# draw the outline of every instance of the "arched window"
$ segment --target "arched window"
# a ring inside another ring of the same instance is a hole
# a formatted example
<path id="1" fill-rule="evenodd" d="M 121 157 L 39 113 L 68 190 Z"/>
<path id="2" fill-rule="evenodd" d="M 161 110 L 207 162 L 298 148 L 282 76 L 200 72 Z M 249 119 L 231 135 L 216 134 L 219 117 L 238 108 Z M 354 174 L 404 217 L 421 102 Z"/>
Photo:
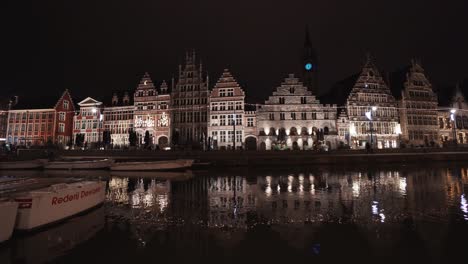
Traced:
<path id="1" fill-rule="evenodd" d="M 293 127 L 290 129 L 290 136 L 297 136 L 298 135 L 297 128 Z"/>
<path id="2" fill-rule="evenodd" d="M 271 127 L 268 135 L 271 136 L 275 136 L 276 135 L 276 131 L 275 128 L 272 127 L 272 129 Z"/>
<path id="3" fill-rule="evenodd" d="M 323 131 L 324 135 L 328 135 L 329 133 L 329 128 L 328 127 L 324 127 Z"/>

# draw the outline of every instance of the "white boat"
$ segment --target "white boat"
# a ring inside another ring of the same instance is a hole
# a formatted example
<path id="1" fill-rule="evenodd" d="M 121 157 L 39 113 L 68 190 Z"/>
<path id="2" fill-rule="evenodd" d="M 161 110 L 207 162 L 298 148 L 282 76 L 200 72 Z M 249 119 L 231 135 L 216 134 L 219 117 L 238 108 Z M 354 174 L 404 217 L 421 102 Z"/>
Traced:
<path id="1" fill-rule="evenodd" d="M 31 169 L 38 169 L 43 167 L 44 165 L 45 160 L 43 160 L 37 159 L 37 160 L 17 161 L 12 161 L 0 162 L 0 170 L 12 170 Z"/>
<path id="2" fill-rule="evenodd" d="M 44 166 L 45 169 L 72 170 L 89 170 L 104 169 L 108 169 L 112 166 L 113 160 L 107 159 L 103 159 L 101 160 L 97 160 L 69 161 L 53 161 L 47 162 Z"/>
<path id="3" fill-rule="evenodd" d="M 48 187 L 22 193 L 13 196 L 18 205 L 18 213 L 15 228 L 19 230 L 29 230 L 59 221 L 87 210 L 103 203 L 105 196 L 106 183 L 101 181 L 79 181 L 81 182 L 55 184 Z"/>
<path id="4" fill-rule="evenodd" d="M 18 205 L 16 202 L 10 201 L 0 201 L 0 216 L 1 214 L 0 221 L 0 243 L 7 240 L 11 237 L 15 224 L 16 217 L 17 213 Z"/>
<path id="5" fill-rule="evenodd" d="M 161 171 L 172 170 L 185 169 L 190 168 L 193 164 L 194 160 L 186 159 L 179 159 L 175 160 L 159 161 L 137 162 L 117 162 L 112 164 L 111 169 L 113 171 Z"/>

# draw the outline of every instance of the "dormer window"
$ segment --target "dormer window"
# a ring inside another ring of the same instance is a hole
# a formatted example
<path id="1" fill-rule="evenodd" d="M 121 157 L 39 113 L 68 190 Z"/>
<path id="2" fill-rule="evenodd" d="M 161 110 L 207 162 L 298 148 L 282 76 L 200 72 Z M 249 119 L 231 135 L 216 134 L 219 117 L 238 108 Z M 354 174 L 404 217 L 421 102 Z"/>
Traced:
<path id="1" fill-rule="evenodd" d="M 294 87 L 290 87 L 289 90 L 291 94 L 294 94 L 295 90 L 295 88 Z"/>
<path id="2" fill-rule="evenodd" d="M 69 106 L 69 102 L 66 100 L 64 100 L 63 103 L 63 108 L 66 110 L 68 110 Z"/>

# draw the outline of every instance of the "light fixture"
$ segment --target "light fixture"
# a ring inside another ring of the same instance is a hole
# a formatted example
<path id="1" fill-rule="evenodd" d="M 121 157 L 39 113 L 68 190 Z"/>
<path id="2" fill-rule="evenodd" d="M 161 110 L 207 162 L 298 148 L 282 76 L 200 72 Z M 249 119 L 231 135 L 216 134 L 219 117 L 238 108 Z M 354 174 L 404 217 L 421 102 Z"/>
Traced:
<path id="1" fill-rule="evenodd" d="M 377 109 L 376 105 L 375 107 L 374 105 L 372 108 L 372 111 L 376 111 Z"/>
<path id="2" fill-rule="evenodd" d="M 456 109 L 452 109 L 449 111 L 453 114 L 457 113 L 456 112 Z"/>
<path id="3" fill-rule="evenodd" d="M 97 111 L 97 109 L 96 108 L 92 108 L 92 113 L 96 113 Z"/>
<path id="4" fill-rule="evenodd" d="M 371 111 L 367 111 L 369 112 L 365 112 L 365 116 L 370 120 L 372 120 L 372 115 Z"/>

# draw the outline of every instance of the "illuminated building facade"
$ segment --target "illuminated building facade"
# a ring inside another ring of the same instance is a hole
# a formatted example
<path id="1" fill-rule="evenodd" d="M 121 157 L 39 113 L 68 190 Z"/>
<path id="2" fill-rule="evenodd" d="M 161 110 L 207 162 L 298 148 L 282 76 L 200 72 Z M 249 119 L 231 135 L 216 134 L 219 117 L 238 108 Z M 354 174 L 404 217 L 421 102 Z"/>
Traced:
<path id="1" fill-rule="evenodd" d="M 88 97 L 78 103 L 80 108 L 78 113 L 74 116 L 73 129 L 73 135 L 74 143 L 77 143 L 76 139 L 78 134 L 84 135 L 83 144 L 87 147 L 92 147 L 97 146 L 101 144 L 103 140 L 103 132 L 104 130 L 103 125 L 104 117 L 103 113 L 104 107 L 103 103 L 94 99 L 90 97 Z"/>
<path id="2" fill-rule="evenodd" d="M 208 134 L 212 143 L 213 149 L 232 149 L 235 145 L 237 149 L 242 148 L 244 144 L 244 126 L 246 125 L 244 117 L 244 106 L 245 94 L 243 90 L 239 85 L 232 75 L 226 68 L 210 93 L 209 102 L 210 105 L 209 116 Z"/>
<path id="3" fill-rule="evenodd" d="M 172 140 L 174 145 L 190 145 L 197 146 L 206 145 L 208 137 L 207 132 L 208 122 L 207 118 L 208 114 L 208 100 L 209 94 L 208 81 L 208 77 L 204 78 L 202 64 L 196 65 L 196 55 L 194 51 L 186 53 L 185 64 L 183 68 L 180 64 L 177 83 L 172 89 L 171 93 L 172 121 Z"/>
<path id="4" fill-rule="evenodd" d="M 74 104 L 71 95 L 66 89 L 57 102 L 52 108 L 38 109 L 9 109 L 8 116 L 7 142 L 14 145 L 35 146 L 43 146 L 49 143 L 63 147 L 72 144 L 72 136 L 74 108 Z"/>
<path id="5" fill-rule="evenodd" d="M 133 130 L 134 124 L 134 110 L 135 106 L 130 102 L 130 97 L 126 91 L 121 101 L 116 93 L 112 98 L 112 106 L 108 107 L 105 107 L 103 111 L 104 115 L 104 130 L 110 133 L 111 146 L 115 148 L 124 147 L 129 146 L 129 132 Z"/>
<path id="6" fill-rule="evenodd" d="M 419 62 L 413 60 L 407 73 L 406 78 L 399 102 L 400 109 L 399 110 L 403 141 L 410 145 L 426 145 L 424 146 L 435 145 L 439 141 L 438 130 L 438 116 L 437 112 L 438 104 L 437 94 L 433 91 L 432 86 L 426 76 L 424 71 Z"/>
<path id="7" fill-rule="evenodd" d="M 398 140 L 400 131 L 399 118 L 397 103 L 390 90 L 369 55 L 365 64 L 360 74 L 349 95 L 346 103 L 347 113 L 349 120 L 349 125 L 352 148 L 364 148 L 368 142 L 372 148 L 394 148 L 398 147 Z"/>
<path id="8" fill-rule="evenodd" d="M 285 149 L 315 149 L 324 147 L 335 148 L 338 140 L 336 126 L 336 119 L 337 109 L 336 105 L 322 105 L 316 97 L 292 73 L 285 80 L 268 99 L 257 111 L 258 146 L 260 150 Z"/>
<path id="9" fill-rule="evenodd" d="M 456 137 L 456 144 L 468 144 L 468 104 L 466 103 L 464 95 L 461 90 L 459 85 L 457 85 L 453 96 L 448 106 L 439 108 L 438 115 L 438 125 L 440 141 L 443 143 L 448 143 L 453 142 Z"/>
<path id="10" fill-rule="evenodd" d="M 168 87 L 165 81 L 163 81 L 158 92 L 148 73 L 145 73 L 138 86 L 134 94 L 134 128 L 138 138 L 138 145 L 145 145 L 145 134 L 148 130 L 150 142 L 147 143 L 151 146 L 156 145 L 161 148 L 168 147 L 170 143 L 170 128 L 171 124 L 170 103 L 170 95 L 168 92 Z"/>

